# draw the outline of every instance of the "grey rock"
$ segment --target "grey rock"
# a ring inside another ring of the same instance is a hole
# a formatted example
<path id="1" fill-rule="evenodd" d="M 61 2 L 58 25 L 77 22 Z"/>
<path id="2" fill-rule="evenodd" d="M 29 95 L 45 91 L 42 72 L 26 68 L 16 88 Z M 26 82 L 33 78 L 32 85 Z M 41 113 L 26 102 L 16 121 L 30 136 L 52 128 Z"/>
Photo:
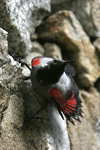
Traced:
<path id="1" fill-rule="evenodd" d="M 12 53 L 13 53 L 13 51 L 19 55 L 25 57 L 28 51 L 31 51 L 32 45 L 31 41 L 30 36 L 34 34 L 35 30 L 36 27 L 41 24 L 42 20 L 50 11 L 50 0 L 45 1 L 43 0 L 31 0 L 29 1 L 25 0 L 19 1 L 21 0 L 15 1 L 17 0 L 8 0 L 4 1 L 0 1 L 0 26 L 7 31 L 8 31 L 9 52 Z"/>
<path id="2" fill-rule="evenodd" d="M 38 39 L 38 38 L 37 34 L 33 33 L 34 34 L 30 35 L 31 41 L 34 41 Z"/>
<path id="3" fill-rule="evenodd" d="M 61 50 L 60 47 L 53 43 L 45 43 L 44 46 L 45 52 L 45 56 L 50 57 L 51 57 L 62 60 Z"/>
<path id="4" fill-rule="evenodd" d="M 98 139 L 98 143 L 99 147 L 98 150 L 100 149 L 100 118 L 99 118 L 94 127 L 94 130 Z"/>
<path id="5" fill-rule="evenodd" d="M 44 49 L 42 45 L 37 41 L 33 41 L 35 42 L 32 42 L 32 47 L 31 52 L 39 52 L 40 54 L 44 54 Z"/>
<path id="6" fill-rule="evenodd" d="M 7 52 L 8 50 L 7 34 L 7 32 L 1 29 L 0 30 L 0 68 L 1 66 L 0 71 L 0 88 L 1 86 L 0 95 L 1 95 L 0 98 L 0 105 L 1 105 L 0 109 L 0 113 L 2 113 L 5 109 L 7 106 L 8 100 L 10 96 L 10 92 L 12 91 L 13 88 L 13 91 L 17 91 L 15 90 L 18 89 L 18 84 L 20 84 L 21 80 L 21 79 L 20 74 L 21 76 L 21 70 L 20 66 L 16 63 L 10 55 L 9 56 Z M 20 80 L 17 79 L 19 79 L 20 77 Z"/>
<path id="7" fill-rule="evenodd" d="M 52 13 L 54 13 L 60 10 L 68 10 L 72 11 L 80 22 L 82 26 L 86 32 L 90 37 L 100 37 L 100 16 L 99 18 L 100 12 L 100 1 L 98 0 L 93 1 L 91 0 L 86 0 L 82 1 L 78 0 L 77 1 L 71 0 L 58 0 L 60 1 L 55 0 L 51 0 L 51 3 Z"/>
<path id="8" fill-rule="evenodd" d="M 100 38 L 97 38 L 93 43 L 93 44 L 98 52 L 100 56 Z"/>
<path id="9" fill-rule="evenodd" d="M 99 113 L 100 104 L 99 99 L 100 101 L 100 97 L 99 93 L 96 88 L 92 87 L 87 91 L 89 92 L 87 92 L 83 90 L 81 92 L 82 97 L 84 102 L 85 102 L 88 109 L 88 112 L 90 113 L 91 119 L 90 117 L 89 121 L 93 127 L 99 118 L 100 112 Z M 85 113 L 87 113 L 86 111 Z"/>
<path id="10" fill-rule="evenodd" d="M 0 118 L 1 122 L 1 126 L 0 131 L 1 134 L 0 139 L 0 149 L 9 149 L 9 150 L 14 148 L 17 149 L 21 149 L 20 143 L 18 142 L 20 138 L 21 134 L 18 130 L 22 125 L 23 123 L 23 112 L 24 112 L 22 104 L 23 103 L 22 98 L 22 94 L 21 96 L 20 92 L 18 93 L 19 85 L 22 81 L 21 69 L 19 65 L 15 62 L 11 56 L 9 56 L 7 52 L 8 48 L 7 36 L 7 32 L 4 31 L 0 29 L 0 37 L 2 40 L 2 42 L 0 44 L 0 64 L 1 62 L 0 71 L 0 113 L 2 118 Z M 18 98 L 18 94 L 19 95 L 20 98 Z M 13 141 L 15 140 L 16 142 Z"/>
<path id="11" fill-rule="evenodd" d="M 2 63 L 6 63 L 6 59 L 5 59 L 7 57 L 7 53 L 8 47 L 7 48 L 8 44 L 7 40 L 4 39 L 7 39 L 7 35 L 8 33 L 4 30 L 1 28 L 0 29 L 0 68 L 2 65 Z M 4 55 L 5 57 L 5 58 L 3 57 L 1 56 Z"/>

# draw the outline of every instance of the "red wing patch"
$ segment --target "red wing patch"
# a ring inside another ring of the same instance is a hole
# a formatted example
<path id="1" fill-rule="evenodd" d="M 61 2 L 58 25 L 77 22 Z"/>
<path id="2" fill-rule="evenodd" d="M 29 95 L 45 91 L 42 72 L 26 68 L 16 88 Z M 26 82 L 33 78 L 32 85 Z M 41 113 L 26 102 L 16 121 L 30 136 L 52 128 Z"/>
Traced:
<path id="1" fill-rule="evenodd" d="M 74 107 L 75 108 L 76 108 L 76 104 L 77 104 L 75 97 L 75 93 L 73 93 L 70 99 L 67 100 L 64 108 L 66 109 L 64 109 L 66 113 L 70 112 L 71 113 L 73 114 L 73 111 L 75 111 Z M 66 111 L 67 111 L 68 112 L 66 112 Z"/>
<path id="2" fill-rule="evenodd" d="M 60 104 L 61 102 L 62 104 L 63 99 L 61 94 L 56 88 L 52 88 L 49 92 L 49 96 L 53 98 L 54 98 L 55 101 Z"/>
<path id="3" fill-rule="evenodd" d="M 40 64 L 39 60 L 41 59 L 39 58 L 33 58 L 31 64 L 31 66 L 36 66 Z"/>
<path id="4" fill-rule="evenodd" d="M 73 93 L 70 99 L 66 100 L 64 96 L 55 88 L 52 88 L 49 92 L 49 96 L 53 98 L 54 98 L 55 101 L 59 104 L 60 104 L 60 110 L 67 114 L 68 116 L 70 112 L 72 115 L 75 111 L 74 107 L 75 108 L 76 108 L 76 104 L 77 104 L 75 97 L 75 93 Z"/>

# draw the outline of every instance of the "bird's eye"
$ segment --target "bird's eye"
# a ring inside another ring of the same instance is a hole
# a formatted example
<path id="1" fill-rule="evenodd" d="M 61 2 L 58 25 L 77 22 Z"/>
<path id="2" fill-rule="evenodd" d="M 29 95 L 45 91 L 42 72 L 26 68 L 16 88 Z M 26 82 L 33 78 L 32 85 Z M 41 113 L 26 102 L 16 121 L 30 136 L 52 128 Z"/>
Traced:
<path id="1" fill-rule="evenodd" d="M 54 63 L 57 63 L 57 61 L 58 60 L 54 59 Z"/>
<path id="2" fill-rule="evenodd" d="M 41 59 L 39 58 L 33 58 L 31 64 L 31 66 L 38 66 L 40 64 L 39 60 Z"/>

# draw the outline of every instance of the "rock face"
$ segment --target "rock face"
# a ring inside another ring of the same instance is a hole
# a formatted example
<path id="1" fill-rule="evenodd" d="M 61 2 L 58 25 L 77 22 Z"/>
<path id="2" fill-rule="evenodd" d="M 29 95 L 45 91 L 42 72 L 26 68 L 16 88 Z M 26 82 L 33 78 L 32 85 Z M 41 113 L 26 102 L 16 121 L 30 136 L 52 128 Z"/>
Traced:
<path id="1" fill-rule="evenodd" d="M 63 49 L 64 52 L 67 57 L 68 54 L 69 58 L 70 58 L 77 61 L 76 66 L 78 67 L 76 68 L 78 73 L 77 76 L 80 81 L 80 85 L 82 85 L 85 87 L 89 87 L 93 85 L 96 80 L 100 75 L 100 69 L 98 64 L 99 62 L 98 58 L 95 53 L 95 49 L 93 45 L 91 43 L 88 37 L 84 31 L 80 24 L 72 12 L 68 11 L 60 11 L 55 14 L 51 16 L 37 29 L 37 33 L 40 40 L 49 41 L 54 41 L 60 45 Z"/>
<path id="2" fill-rule="evenodd" d="M 60 59 L 61 61 L 62 58 L 60 46 L 59 48 L 56 44 L 52 43 L 46 43 L 44 44 L 45 52 L 45 56 L 50 57 L 57 58 L 55 59 Z"/>
<path id="3" fill-rule="evenodd" d="M 41 24 L 42 20 L 50 11 L 50 0 L 46 1 L 42 0 L 33 0 L 28 1 L 24 0 L 22 1 L 18 0 L 18 1 L 14 0 L 10 0 L 3 1 L 5 0 L 1 1 L 0 2 L 0 27 L 1 27 L 10 33 L 8 35 L 9 48 L 9 52 L 12 53 L 14 52 L 21 56 L 25 56 L 30 50 L 31 52 L 32 44 L 30 39 L 30 35 L 34 35 L 33 34 L 35 30 L 35 26 L 36 27 Z"/>
<path id="4" fill-rule="evenodd" d="M 21 79 L 21 69 L 16 62 L 13 61 L 12 57 L 8 55 L 7 51 L 8 49 L 7 36 L 7 32 L 3 31 L 5 30 L 0 29 L 0 68 L 0 110 L 1 118 L 0 116 L 1 122 L 1 129 L 0 134 L 1 132 L 0 141 L 0 149 L 13 149 L 14 147 L 19 149 L 21 148 L 21 144 L 19 141 L 21 135 L 19 131 L 18 130 L 23 124 L 23 112 L 24 112 L 22 103 L 23 103 L 22 99 L 22 95 L 19 91 L 18 93 L 18 87 L 22 80 Z M 15 129 L 16 128 L 18 129 Z M 14 142 L 15 141 L 17 142 Z"/>
<path id="5" fill-rule="evenodd" d="M 58 0 L 51 0 L 52 9 L 52 13 L 58 12 L 60 10 L 71 10 L 75 15 L 80 22 L 82 26 L 86 32 L 90 37 L 100 37 L 100 16 L 99 18 L 100 10 L 100 1 L 98 0 L 85 0 L 81 2 L 80 0 L 73 1 L 69 0 L 65 1 L 61 0 L 57 1 Z"/>
<path id="6" fill-rule="evenodd" d="M 44 149 L 51 150 L 95 150 L 100 149 L 100 75 L 100 30 L 100 4 L 99 0 L 87 0 L 83 1 L 77 0 L 50 0 L 39 0 L 29 0 L 31 1 L 23 0 L 0 0 L 0 150 L 36 150 Z M 30 80 L 25 80 L 26 77 L 30 75 L 30 71 L 25 67 L 22 68 L 18 62 L 14 61 L 12 57 L 8 53 L 8 49 L 10 53 L 15 53 L 22 57 L 30 66 L 31 62 L 31 59 L 36 56 L 47 56 L 62 59 L 76 60 L 78 62 L 71 64 L 75 67 L 77 74 L 76 72 L 75 80 L 80 89 L 80 96 L 83 102 L 83 113 L 84 118 L 81 118 L 81 123 L 75 122 L 76 126 L 74 126 L 66 120 L 61 118 L 53 102 L 46 99 L 34 91 Z M 48 103 L 42 111 L 36 115 L 37 111 L 48 102 Z M 35 115 L 32 120 L 29 120 Z M 51 14 L 49 13 L 51 9 Z M 64 11 L 57 11 L 62 10 Z"/>
<path id="7" fill-rule="evenodd" d="M 22 70 L 19 64 L 13 60 L 13 59 L 7 52 L 8 47 L 7 42 L 7 32 L 1 29 L 0 30 L 0 122 L 1 126 L 0 131 L 0 149 L 5 150 L 5 149 L 9 150 L 13 149 L 16 150 L 20 149 L 21 150 L 29 149 L 31 150 L 36 149 L 40 150 L 41 148 L 43 149 L 62 150 L 60 149 L 70 150 L 70 144 L 67 129 L 66 120 L 62 120 L 62 119 L 57 110 L 52 100 L 48 103 L 47 107 L 40 112 L 39 115 L 36 115 L 37 118 L 33 118 L 33 120 L 29 121 L 29 118 L 33 116 L 45 103 L 45 98 L 37 94 L 32 90 L 32 86 L 30 81 L 23 81 L 24 77 L 23 73 L 22 75 Z M 27 124 L 29 122 L 27 126 L 23 128 L 23 126 Z M 48 101 L 47 98 L 46 101 Z"/>
<path id="8" fill-rule="evenodd" d="M 100 149 L 100 117 L 99 119 L 95 125 L 94 128 L 94 132 L 95 130 L 96 135 L 98 138 L 98 146 L 99 148 L 97 149 Z"/>
<path id="9" fill-rule="evenodd" d="M 100 56 L 100 38 L 99 38 L 95 40 L 93 44 L 98 52 Z"/>
<path id="10" fill-rule="evenodd" d="M 43 55 L 44 53 L 44 48 L 43 48 L 41 44 L 40 46 L 40 43 L 36 41 L 35 41 L 33 42 L 32 43 L 32 47 L 31 52 L 38 52 Z"/>

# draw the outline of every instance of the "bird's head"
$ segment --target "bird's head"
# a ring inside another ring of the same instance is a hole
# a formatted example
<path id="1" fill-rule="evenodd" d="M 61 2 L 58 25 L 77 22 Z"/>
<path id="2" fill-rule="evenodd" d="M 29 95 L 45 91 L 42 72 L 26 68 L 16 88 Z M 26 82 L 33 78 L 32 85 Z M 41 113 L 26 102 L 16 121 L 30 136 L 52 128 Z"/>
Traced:
<path id="1" fill-rule="evenodd" d="M 45 68 L 45 67 L 49 69 L 50 68 L 54 68 L 65 67 L 68 63 L 73 62 L 75 62 L 75 60 L 64 61 L 62 60 L 57 59 L 48 57 L 44 57 L 36 56 L 38 57 L 34 57 L 31 62 L 31 66 L 37 68 L 41 68 L 39 67 L 44 68 Z"/>
<path id="2" fill-rule="evenodd" d="M 39 57 L 34 57 L 31 62 L 31 66 L 36 68 L 43 67 L 41 68 L 47 67 L 51 62 L 52 64 L 54 59 L 53 58 L 45 57 L 41 57 L 37 56 Z"/>

